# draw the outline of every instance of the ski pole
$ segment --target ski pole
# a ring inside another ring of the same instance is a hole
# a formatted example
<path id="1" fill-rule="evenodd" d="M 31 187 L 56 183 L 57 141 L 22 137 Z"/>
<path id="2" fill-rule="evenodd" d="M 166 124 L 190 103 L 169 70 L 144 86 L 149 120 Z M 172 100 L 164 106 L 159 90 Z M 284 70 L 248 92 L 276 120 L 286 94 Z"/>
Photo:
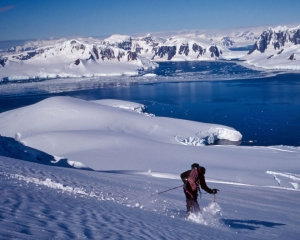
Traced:
<path id="1" fill-rule="evenodd" d="M 159 194 L 169 191 L 182 187 L 184 185 L 180 185 L 180 186 L 175 187 L 167 190 L 156 193 L 150 194 L 152 195 Z"/>
<path id="2" fill-rule="evenodd" d="M 214 193 L 214 198 L 213 202 L 216 202 L 216 195 L 219 190 L 217 189 L 212 189 L 214 190 L 213 195 Z"/>

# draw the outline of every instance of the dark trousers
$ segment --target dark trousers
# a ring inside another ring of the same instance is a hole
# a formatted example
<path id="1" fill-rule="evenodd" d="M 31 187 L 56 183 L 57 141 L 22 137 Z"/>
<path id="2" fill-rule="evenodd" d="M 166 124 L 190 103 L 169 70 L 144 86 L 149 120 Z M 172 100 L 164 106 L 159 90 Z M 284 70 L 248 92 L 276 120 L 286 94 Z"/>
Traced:
<path id="1" fill-rule="evenodd" d="M 186 197 L 186 203 L 187 213 L 193 212 L 195 213 L 200 212 L 200 208 L 198 203 L 197 201 L 198 193 L 197 195 L 197 190 L 194 192 L 189 191 L 185 189 L 184 188 L 184 192 Z"/>

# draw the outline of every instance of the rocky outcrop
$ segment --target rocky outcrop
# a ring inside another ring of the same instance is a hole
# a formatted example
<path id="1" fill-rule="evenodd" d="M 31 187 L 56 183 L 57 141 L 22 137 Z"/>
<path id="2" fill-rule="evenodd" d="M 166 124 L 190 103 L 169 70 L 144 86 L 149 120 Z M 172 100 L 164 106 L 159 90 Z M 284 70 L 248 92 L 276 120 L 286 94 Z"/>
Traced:
<path id="1" fill-rule="evenodd" d="M 194 43 L 192 47 L 193 51 L 197 53 L 198 52 L 197 58 L 199 58 L 199 56 L 203 56 L 205 54 L 206 50 L 207 49 L 203 48 L 199 45 L 195 43 Z"/>
<path id="2" fill-rule="evenodd" d="M 179 53 L 180 55 L 184 54 L 184 55 L 188 56 L 189 52 L 189 44 L 182 44 L 179 49 Z"/>
<path id="3" fill-rule="evenodd" d="M 98 61 L 99 57 L 98 51 L 95 45 L 93 45 L 92 51 L 95 55 L 95 57 Z"/>
<path id="4" fill-rule="evenodd" d="M 82 60 L 78 59 L 73 63 L 77 66 L 82 62 L 80 61 Z"/>
<path id="5" fill-rule="evenodd" d="M 100 55 L 102 60 L 104 61 L 105 58 L 108 60 L 114 59 L 115 58 L 114 51 L 110 48 L 104 48 L 100 49 L 100 51 L 99 55 Z"/>
<path id="6" fill-rule="evenodd" d="M 166 39 L 157 39 L 148 34 L 144 37 L 136 38 L 132 38 L 128 36 L 114 35 L 104 40 L 103 44 L 107 46 L 118 46 L 125 50 L 137 53 L 138 54 L 149 59 L 161 61 L 162 60 L 174 60 L 175 56 L 177 60 L 182 59 L 195 60 L 205 55 L 206 51 L 210 53 L 205 56 L 205 59 L 214 58 L 218 58 L 222 53 L 217 46 L 207 43 L 199 43 L 197 39 L 191 39 L 184 37 L 174 37 Z M 228 37 L 225 41 L 232 42 Z M 150 53 L 154 54 L 151 57 Z M 131 46 L 130 50 L 127 49 Z M 196 55 L 193 53 L 197 53 Z"/>
<path id="7" fill-rule="evenodd" d="M 289 60 L 296 60 L 294 52 L 288 59 Z"/>
<path id="8" fill-rule="evenodd" d="M 290 41 L 295 44 L 295 45 L 300 44 L 300 27 L 299 29 L 295 29 L 290 31 L 289 38 Z"/>
<path id="9" fill-rule="evenodd" d="M 4 67 L 6 62 L 8 59 L 7 57 L 3 58 L 0 58 L 0 64 L 3 68 Z"/>
<path id="10" fill-rule="evenodd" d="M 127 54 L 127 60 L 129 61 L 133 60 L 131 61 L 136 60 L 137 60 L 137 53 L 135 52 L 128 51 Z"/>
<path id="11" fill-rule="evenodd" d="M 171 60 L 176 54 L 176 46 L 160 46 L 158 47 L 154 49 L 153 49 L 155 53 L 153 57 L 152 58 L 153 60 L 155 56 L 157 56 L 161 58 L 162 58 L 166 55 L 168 56 L 167 59 L 167 60 Z"/>
<path id="12" fill-rule="evenodd" d="M 285 50 L 283 49 L 281 49 L 277 54 L 279 55 L 280 54 Z"/>
<path id="13" fill-rule="evenodd" d="M 220 57 L 221 52 L 219 52 L 219 48 L 218 50 L 217 46 L 211 46 L 209 49 L 209 50 L 211 53 L 211 57 Z"/>
<path id="14" fill-rule="evenodd" d="M 139 54 L 141 54 L 143 49 L 143 47 L 141 47 L 137 42 L 134 47 L 134 51 Z"/>

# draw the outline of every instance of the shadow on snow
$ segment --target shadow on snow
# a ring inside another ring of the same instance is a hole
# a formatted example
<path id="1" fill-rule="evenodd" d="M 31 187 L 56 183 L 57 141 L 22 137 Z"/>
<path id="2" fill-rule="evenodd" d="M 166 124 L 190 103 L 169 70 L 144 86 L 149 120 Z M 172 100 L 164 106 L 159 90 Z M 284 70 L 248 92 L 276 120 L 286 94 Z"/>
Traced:
<path id="1" fill-rule="evenodd" d="M 271 227 L 282 226 L 286 224 L 271 222 L 255 220 L 247 220 L 229 219 L 223 219 L 223 222 L 227 225 L 228 225 L 232 228 L 239 229 L 256 230 L 263 226 L 264 227 Z"/>

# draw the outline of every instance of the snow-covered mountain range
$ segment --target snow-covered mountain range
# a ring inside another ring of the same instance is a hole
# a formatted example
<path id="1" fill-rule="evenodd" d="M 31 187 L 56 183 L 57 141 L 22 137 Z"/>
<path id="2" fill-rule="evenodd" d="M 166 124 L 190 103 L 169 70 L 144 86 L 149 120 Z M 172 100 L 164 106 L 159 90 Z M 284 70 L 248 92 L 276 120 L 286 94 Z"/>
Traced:
<path id="1" fill-rule="evenodd" d="M 137 71 L 155 67 L 156 65 L 149 60 L 139 55 L 134 52 L 99 43 L 92 44 L 84 43 L 74 39 L 53 45 L 37 48 L 37 49 L 16 54 L 3 56 L 0 60 L 0 66 L 1 78 L 21 79 L 36 78 L 53 78 L 57 77 L 110 75 L 121 74 L 136 75 Z"/>
<path id="2" fill-rule="evenodd" d="M 28 47 L 21 47 L 16 50 L 21 52 L 3 55 L 0 59 L 0 79 L 5 80 L 35 79 L 42 78 L 73 77 L 108 76 L 115 75 L 136 75 L 146 70 L 153 69 L 158 65 L 154 61 L 176 61 L 213 60 L 221 58 L 223 52 L 222 47 L 208 41 L 200 41 L 196 38 L 174 37 L 166 39 L 156 38 L 150 35 L 135 38 L 124 35 L 114 35 L 101 41 L 96 41 L 92 42 L 90 38 L 88 42 L 73 39 L 65 41 L 58 41 L 53 45 L 38 47 L 42 43 L 32 44 Z M 32 50 L 24 51 L 21 50 L 29 48 Z"/>
<path id="3" fill-rule="evenodd" d="M 280 27 L 275 28 L 270 28 L 262 33 L 259 38 L 248 53 L 248 55 L 242 58 L 249 64 L 252 65 L 269 69 L 283 69 L 300 70 L 300 26 L 294 28 Z"/>
<path id="4" fill-rule="evenodd" d="M 113 46 L 118 47 L 125 50 L 129 50 L 155 61 L 165 61 L 170 60 L 174 61 L 191 60 L 209 60 L 219 58 L 222 54 L 222 47 L 219 46 L 206 40 L 200 40 L 196 38 L 179 36 L 176 36 L 165 39 L 159 39 L 148 34 L 144 37 L 133 38 L 129 36 L 113 35 L 109 38 L 105 39 L 103 43 Z"/>
<path id="5" fill-rule="evenodd" d="M 124 35 L 113 35 L 102 40 L 93 38 L 84 38 L 67 40 L 65 39 L 30 42 L 18 47 L 13 48 L 0 57 L 0 77 L 1 81 L 12 80 L 56 78 L 67 77 L 78 77 L 139 75 L 158 66 L 155 62 L 166 61 L 192 61 L 228 59 L 240 59 L 251 65 L 269 69 L 288 69 L 299 70 L 300 40 L 300 26 L 293 28 L 282 27 L 270 28 L 259 36 L 256 31 L 239 31 L 228 34 L 201 34 L 197 31 L 191 32 L 179 33 L 170 37 L 155 37 L 149 34 L 143 37 L 135 37 Z M 243 51 L 231 51 L 233 48 L 244 48 Z M 246 51 L 250 44 L 254 45 L 250 51 Z"/>

